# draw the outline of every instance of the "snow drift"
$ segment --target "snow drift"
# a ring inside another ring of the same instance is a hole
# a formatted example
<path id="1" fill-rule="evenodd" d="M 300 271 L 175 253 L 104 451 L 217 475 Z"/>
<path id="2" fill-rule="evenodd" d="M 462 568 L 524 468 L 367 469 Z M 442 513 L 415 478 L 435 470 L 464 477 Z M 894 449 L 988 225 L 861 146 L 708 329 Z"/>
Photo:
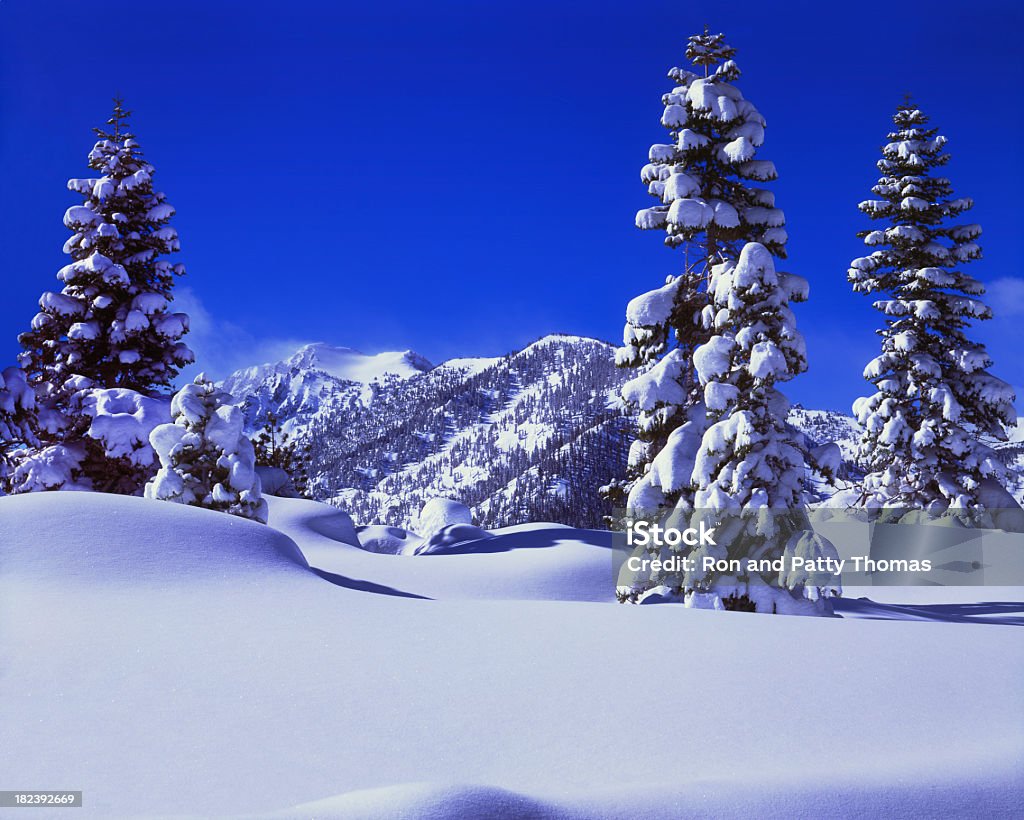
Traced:
<path id="1" fill-rule="evenodd" d="M 499 531 L 482 552 L 421 556 L 376 555 L 353 545 L 344 514 L 315 502 L 270 498 L 270 526 L 198 508 L 90 493 L 54 493 L 0 499 L 0 726 L 0 773 L 13 788 L 56 783 L 84 790 L 84 816 L 237 815 L 363 818 L 774 816 L 1010 816 L 1024 798 L 1021 678 L 1024 668 L 1015 627 L 971 624 L 792 618 L 594 603 L 600 588 L 610 600 L 609 551 L 593 533 L 541 524 Z M 643 766 L 628 749 L 643 748 Z M 571 594 L 592 602 L 558 600 Z"/>

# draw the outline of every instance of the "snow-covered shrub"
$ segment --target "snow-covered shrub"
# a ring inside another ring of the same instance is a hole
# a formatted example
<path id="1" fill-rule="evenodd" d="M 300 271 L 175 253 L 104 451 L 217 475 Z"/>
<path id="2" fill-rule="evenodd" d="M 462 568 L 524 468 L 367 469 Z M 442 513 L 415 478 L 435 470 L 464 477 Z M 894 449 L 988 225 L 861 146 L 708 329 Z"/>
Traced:
<path id="1" fill-rule="evenodd" d="M 995 528 L 1010 532 L 1024 533 L 1024 511 L 1013 496 L 1004 486 L 994 479 L 985 479 L 980 482 L 977 492 L 978 503 L 989 513 L 989 520 L 988 524 Z"/>
<path id="2" fill-rule="evenodd" d="M 1004 465 L 981 439 L 1007 441 L 1006 428 L 1017 424 L 1012 386 L 985 371 L 992 363 L 983 345 L 969 339 L 965 331 L 973 321 L 990 318 L 993 312 L 979 299 L 985 286 L 958 268 L 982 255 L 976 240 L 982 231 L 978 224 L 953 224 L 953 220 L 974 205 L 970 198 L 954 198 L 950 180 L 934 173 L 950 159 L 944 151 L 946 138 L 927 126 L 927 117 L 909 102 L 899 106 L 878 167 L 883 174 L 872 190 L 877 198 L 860 203 L 860 210 L 884 225 L 858 234 L 873 251 L 867 256 L 853 260 L 847 276 L 855 291 L 876 296 L 875 306 L 885 317 L 881 354 L 868 364 L 863 375 L 878 391 L 855 402 L 853 411 L 864 430 L 858 455 L 867 473 L 858 502 L 869 507 L 926 509 L 933 513 L 980 510 L 982 484 L 1006 479 Z"/>
<path id="3" fill-rule="evenodd" d="M 398 527 L 383 525 L 368 525 L 357 528 L 359 546 L 369 552 L 397 555 L 402 554 L 415 554 L 416 548 L 422 545 L 423 541 L 415 532 Z"/>
<path id="4" fill-rule="evenodd" d="M 462 503 L 442 497 L 434 497 L 425 503 L 417 519 L 417 529 L 421 537 L 417 543 L 411 540 L 402 548 L 402 553 L 408 555 L 421 555 L 440 554 L 454 550 L 468 542 L 482 542 L 491 539 L 490 533 L 472 524 L 472 511 Z"/>
<path id="5" fill-rule="evenodd" d="M 243 433 L 244 417 L 242 411 L 230 403 L 231 397 L 200 373 L 193 383 L 183 387 L 171 400 L 171 423 L 157 426 L 150 435 L 150 442 L 159 459 L 161 466 L 155 477 L 145 485 L 145 497 L 204 507 L 257 520 L 266 524 L 268 512 L 266 501 L 262 498 L 260 481 L 255 471 L 255 458 L 252 443 Z"/>
<path id="6" fill-rule="evenodd" d="M 786 237 L 784 213 L 775 206 L 774 195 L 760 185 L 777 177 L 772 162 L 753 158 L 763 141 L 765 120 L 734 84 L 741 72 L 733 59 L 736 50 L 724 42 L 724 35 L 705 33 L 690 37 L 686 54 L 696 71 L 675 67 L 668 73 L 675 86 L 663 96 L 664 110 L 661 122 L 668 132 L 668 143 L 651 145 L 648 162 L 641 171 L 641 181 L 660 203 L 636 213 L 638 228 L 663 232 L 667 246 L 684 249 L 683 273 L 668 277 L 666 284 L 634 298 L 627 307 L 622 347 L 616 352 L 619 366 L 641 368 L 643 372 L 622 389 L 623 402 L 638 414 L 638 440 L 631 451 L 627 482 L 608 485 L 605 493 L 631 515 L 647 516 L 655 512 L 693 504 L 690 474 L 698 443 L 706 427 L 705 410 L 692 362 L 693 353 L 710 335 L 699 316 L 708 303 L 707 282 L 711 267 L 725 258 L 735 259 L 743 242 L 759 242 L 768 252 L 784 258 Z"/>
<path id="7" fill-rule="evenodd" d="M 160 257 L 180 249 L 176 232 L 167 224 L 175 211 L 152 186 L 154 168 L 144 160 L 139 143 L 127 129 L 128 114 L 117 101 L 109 130 L 97 129 L 98 139 L 87 160 L 97 177 L 68 180 L 69 189 L 83 196 L 82 204 L 69 207 L 63 221 L 72 234 L 63 248 L 72 260 L 56 274 L 62 285 L 61 290 L 43 293 L 30 330 L 19 336 L 24 349 L 20 359 L 37 404 L 32 430 L 41 448 L 62 447 L 69 453 L 84 449 L 74 481 L 101 490 L 137 493 L 142 481 L 126 481 L 118 462 L 135 456 L 108 454 L 88 432 L 95 420 L 86 413 L 92 390 L 128 390 L 149 398 L 169 387 L 180 367 L 194 360 L 190 349 L 180 340 L 188 329 L 188 316 L 170 311 L 173 282 L 185 269 Z M 40 485 L 36 481 L 11 487 L 19 493 Z"/>
<path id="8" fill-rule="evenodd" d="M 778 578 L 779 586 L 791 590 L 801 590 L 806 598 L 812 601 L 841 594 L 841 588 L 837 579 L 829 572 L 811 571 L 804 568 L 823 558 L 838 561 L 839 555 L 834 545 L 820 534 L 806 528 L 794 532 L 786 543 L 783 555 L 784 563 Z M 799 565 L 792 560 L 796 556 L 805 560 Z"/>

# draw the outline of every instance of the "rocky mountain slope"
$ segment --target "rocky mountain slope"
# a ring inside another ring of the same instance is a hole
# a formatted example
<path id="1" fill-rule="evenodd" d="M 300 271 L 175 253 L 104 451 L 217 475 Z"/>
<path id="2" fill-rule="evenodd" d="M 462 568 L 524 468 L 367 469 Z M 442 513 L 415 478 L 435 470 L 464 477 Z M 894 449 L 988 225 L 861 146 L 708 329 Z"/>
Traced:
<path id="1" fill-rule="evenodd" d="M 250 430 L 260 427 L 270 411 L 286 421 L 284 426 L 310 443 L 312 494 L 343 506 L 359 521 L 410 527 L 424 501 L 435 496 L 453 497 L 471 506 L 480 525 L 494 526 L 539 519 L 583 526 L 599 526 L 606 508 L 594 489 L 624 471 L 630 421 L 623 416 L 616 393 L 625 375 L 613 366 L 613 346 L 593 339 L 552 335 L 506 357 L 452 359 L 434 368 L 412 351 L 366 356 L 344 348 L 311 344 L 284 361 L 237 371 L 223 385 L 244 406 Z"/>

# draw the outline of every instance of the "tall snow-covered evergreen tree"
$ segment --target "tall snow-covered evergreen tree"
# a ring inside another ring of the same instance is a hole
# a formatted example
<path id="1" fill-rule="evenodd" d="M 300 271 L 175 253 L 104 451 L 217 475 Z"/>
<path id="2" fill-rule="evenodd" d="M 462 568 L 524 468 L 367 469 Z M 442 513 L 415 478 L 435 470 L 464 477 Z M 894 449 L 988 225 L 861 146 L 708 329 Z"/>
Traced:
<path id="1" fill-rule="evenodd" d="M 671 480 L 652 467 L 660 452 L 686 450 L 692 459 L 705 426 L 699 388 L 692 366 L 692 353 L 709 336 L 697 318 L 708 301 L 706 282 L 712 266 L 726 258 L 735 259 L 743 242 L 758 241 L 773 255 L 785 257 L 784 213 L 775 206 L 774 195 L 759 184 L 776 178 L 774 163 L 754 158 L 764 139 L 765 120 L 733 84 L 741 74 L 723 34 L 704 33 L 690 38 L 686 54 L 695 70 L 673 68 L 668 75 L 676 86 L 663 97 L 664 110 L 661 121 L 671 140 L 652 146 L 640 178 L 660 204 L 638 211 L 635 224 L 642 229 L 664 231 L 667 246 L 684 249 L 683 271 L 660 288 L 638 296 L 628 304 L 623 346 L 616 357 L 620 366 L 645 368 L 643 373 L 624 387 L 623 398 L 639 415 L 639 435 L 630 452 L 630 479 L 617 489 L 619 497 L 628 494 L 627 507 L 631 513 L 650 514 L 673 505 L 690 494 L 689 470 Z"/>
<path id="2" fill-rule="evenodd" d="M 854 412 L 864 429 L 859 454 L 866 472 L 861 504 L 942 512 L 948 508 L 977 508 L 983 483 L 1004 477 L 1003 465 L 982 439 L 1006 441 L 1006 427 L 1016 424 L 1013 388 L 985 370 L 993 363 L 983 346 L 967 337 L 971 320 L 991 318 L 991 310 L 978 298 L 985 292 L 982 283 L 961 271 L 960 266 L 981 257 L 979 224 L 962 224 L 956 219 L 973 205 L 972 199 L 955 197 L 950 181 L 937 171 L 947 163 L 946 138 L 928 126 L 928 118 L 908 100 L 898 108 L 878 165 L 882 175 L 872 190 L 877 198 L 861 202 L 858 208 L 883 226 L 857 234 L 874 250 L 867 256 L 853 260 L 847 276 L 855 291 L 876 296 L 875 307 L 887 317 L 880 334 L 882 353 L 868 364 L 863 375 L 878 391 L 855 402 Z"/>
<path id="3" fill-rule="evenodd" d="M 105 453 L 101 445 L 86 435 L 90 419 L 81 411 L 85 392 L 92 389 L 127 389 L 151 398 L 168 388 L 180 368 L 194 359 L 182 338 L 188 329 L 188 316 L 170 311 L 173 282 L 185 269 L 162 258 L 180 249 L 176 232 L 168 223 L 175 211 L 163 194 L 153 189 L 154 168 L 144 160 L 139 143 L 128 129 L 128 113 L 117 99 L 107 129 L 95 129 L 99 138 L 89 156 L 89 165 L 99 176 L 69 180 L 68 188 L 84 196 L 82 204 L 68 208 L 63 222 L 73 232 L 63 249 L 73 260 L 56 274 L 63 285 L 59 292 L 44 292 L 30 330 L 19 337 L 24 350 L 19 359 L 39 405 L 35 432 L 44 449 L 64 463 L 76 465 L 65 482 L 55 480 L 54 488 L 66 483 L 118 491 L 130 491 L 138 477 L 118 475 L 123 471 Z"/>

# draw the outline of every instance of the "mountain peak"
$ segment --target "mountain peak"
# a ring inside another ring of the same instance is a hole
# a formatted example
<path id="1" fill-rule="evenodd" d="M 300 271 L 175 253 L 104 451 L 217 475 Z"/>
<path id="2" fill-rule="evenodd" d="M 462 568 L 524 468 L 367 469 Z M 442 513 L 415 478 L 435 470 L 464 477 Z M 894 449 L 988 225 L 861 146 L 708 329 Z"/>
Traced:
<path id="1" fill-rule="evenodd" d="M 560 333 L 550 333 L 529 344 L 519 352 L 524 352 L 552 344 L 576 346 L 582 346 L 605 348 L 610 350 L 616 347 L 609 342 L 591 337 Z"/>
<path id="2" fill-rule="evenodd" d="M 430 370 L 434 367 L 426 358 L 411 350 L 384 352 L 376 354 L 365 354 L 352 348 L 336 346 L 321 342 L 304 345 L 284 363 L 290 368 L 313 369 L 322 371 L 338 379 L 367 384 L 390 374 L 405 378 Z"/>

